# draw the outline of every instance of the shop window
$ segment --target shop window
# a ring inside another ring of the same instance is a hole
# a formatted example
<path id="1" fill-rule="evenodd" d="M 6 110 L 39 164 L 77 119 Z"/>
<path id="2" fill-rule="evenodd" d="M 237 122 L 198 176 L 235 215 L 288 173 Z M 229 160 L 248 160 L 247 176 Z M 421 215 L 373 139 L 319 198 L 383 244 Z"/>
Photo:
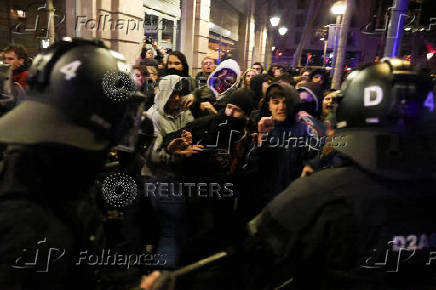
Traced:
<path id="1" fill-rule="evenodd" d="M 172 48 L 173 46 L 174 26 L 174 21 L 166 19 L 162 19 L 162 36 L 161 45 L 166 47 L 168 48 Z M 162 44 L 166 43 L 165 44 L 165 45 Z"/>
<path id="2" fill-rule="evenodd" d="M 144 25 L 144 34 L 147 38 L 151 38 L 153 41 L 157 41 L 158 33 L 158 20 L 159 22 L 158 16 L 149 14 L 145 14 Z"/>

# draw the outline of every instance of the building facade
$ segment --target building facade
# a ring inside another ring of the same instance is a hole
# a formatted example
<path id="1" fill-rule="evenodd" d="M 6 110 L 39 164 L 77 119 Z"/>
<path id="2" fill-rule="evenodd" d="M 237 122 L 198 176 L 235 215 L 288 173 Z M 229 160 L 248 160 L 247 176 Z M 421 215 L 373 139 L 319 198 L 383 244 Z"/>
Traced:
<path id="1" fill-rule="evenodd" d="M 36 4 L 28 0 L 8 0 L 0 8 L 0 46 L 3 47 L 10 42 L 22 43 L 28 50 L 30 55 L 34 55 L 54 41 L 66 36 L 71 37 L 101 38 L 111 48 L 124 54 L 130 64 L 135 64 L 138 60 L 144 39 L 150 39 L 161 47 L 183 51 L 191 67 L 191 74 L 195 75 L 201 68 L 201 61 L 206 55 L 215 58 L 219 62 L 230 57 L 237 60 L 243 71 L 256 62 L 265 63 L 270 55 L 266 51 L 268 36 L 268 16 L 265 12 L 266 2 L 259 0 L 133 0 L 126 1 L 116 0 L 47 0 L 42 4 Z M 50 11 L 49 4 L 54 7 Z"/>

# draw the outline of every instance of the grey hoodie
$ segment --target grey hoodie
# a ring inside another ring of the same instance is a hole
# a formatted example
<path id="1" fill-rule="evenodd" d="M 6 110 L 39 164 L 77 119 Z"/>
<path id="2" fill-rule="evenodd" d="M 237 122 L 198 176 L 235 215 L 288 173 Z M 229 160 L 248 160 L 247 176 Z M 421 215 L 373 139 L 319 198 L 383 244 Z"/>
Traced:
<path id="1" fill-rule="evenodd" d="M 182 78 L 182 77 L 175 75 L 170 75 L 162 78 L 159 83 L 159 90 L 155 97 L 155 104 L 147 111 L 147 115 L 152 121 L 154 126 L 156 138 L 151 150 L 148 155 L 150 161 L 156 165 L 162 163 L 166 164 L 175 160 L 175 157 L 168 154 L 162 146 L 163 137 L 167 134 L 178 130 L 185 127 L 190 122 L 194 120 L 193 116 L 189 110 L 179 112 L 175 115 L 168 114 L 163 110 L 174 90 L 175 86 Z"/>
<path id="2" fill-rule="evenodd" d="M 167 134 L 178 130 L 186 126 L 187 123 L 193 121 L 192 113 L 188 110 L 179 112 L 175 115 L 170 115 L 165 112 L 164 108 L 174 90 L 175 86 L 182 78 L 176 75 L 170 75 L 162 78 L 159 83 L 158 93 L 156 94 L 154 102 L 155 102 L 154 106 L 147 111 L 147 115 L 153 122 L 154 127 L 156 132 L 157 132 L 163 136 Z"/>

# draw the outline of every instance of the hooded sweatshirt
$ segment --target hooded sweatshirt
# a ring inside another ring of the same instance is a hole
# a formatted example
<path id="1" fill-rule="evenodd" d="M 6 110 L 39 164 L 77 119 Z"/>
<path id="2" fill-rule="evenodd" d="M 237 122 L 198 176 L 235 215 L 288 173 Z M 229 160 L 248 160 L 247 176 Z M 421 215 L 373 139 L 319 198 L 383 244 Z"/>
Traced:
<path id="1" fill-rule="evenodd" d="M 199 89 L 197 89 L 193 92 L 194 98 L 194 102 L 191 108 L 192 113 L 195 118 L 202 117 L 206 116 L 210 114 L 209 112 L 200 110 L 200 103 L 205 102 L 210 102 L 214 106 L 217 111 L 219 111 L 226 106 L 229 97 L 232 92 L 238 88 L 241 75 L 240 68 L 237 62 L 231 59 L 229 59 L 222 62 L 210 75 L 207 82 L 208 85 Z M 229 70 L 235 73 L 237 78 L 234 84 L 230 87 L 220 93 L 215 89 L 214 84 L 219 81 L 218 76 L 223 69 Z"/>
<path id="2" fill-rule="evenodd" d="M 155 105 L 146 113 L 152 121 L 156 132 L 163 135 L 176 131 L 186 126 L 187 122 L 188 123 L 194 120 L 190 111 L 180 111 L 174 115 L 171 115 L 165 112 L 165 106 L 170 98 L 174 90 L 177 83 L 181 81 L 182 77 L 174 75 L 170 75 L 162 78 L 159 83 L 159 90 L 155 97 L 154 101 Z"/>
<path id="3" fill-rule="evenodd" d="M 314 117 L 319 119 L 322 111 L 322 105 L 324 96 L 323 94 L 323 90 L 321 84 L 313 82 L 307 82 L 303 84 L 298 89 L 298 91 L 305 91 L 312 95 L 314 99 L 313 102 L 302 102 L 300 108 L 300 110 L 305 111 Z"/>
<path id="4" fill-rule="evenodd" d="M 148 116 L 153 122 L 156 138 L 152 147 L 150 147 L 149 154 L 150 161 L 155 164 L 164 162 L 166 164 L 175 161 L 177 158 L 171 156 L 166 152 L 162 146 L 163 136 L 183 128 L 189 123 L 194 120 L 190 111 L 179 111 L 177 114 L 171 115 L 165 112 L 165 106 L 170 98 L 175 88 L 176 84 L 182 80 L 182 77 L 173 75 L 163 77 L 159 83 L 159 90 L 155 97 L 155 103 L 151 109 L 147 113 Z M 157 168 L 150 168 L 156 173 Z"/>
<path id="5" fill-rule="evenodd" d="M 238 87 L 241 74 L 240 68 L 237 62 L 231 59 L 229 59 L 220 63 L 220 64 L 211 74 L 208 79 L 208 85 L 210 89 L 211 89 L 215 96 L 216 100 L 220 100 L 224 97 L 229 95 L 229 93 Z M 226 69 L 233 71 L 236 74 L 237 78 L 234 84 L 229 88 L 220 94 L 214 87 L 214 84 L 217 82 L 218 74 L 221 70 Z"/>
<path id="6" fill-rule="evenodd" d="M 244 198 L 240 200 L 241 210 L 244 217 L 249 218 L 253 217 L 271 200 L 279 193 L 285 189 L 292 181 L 299 177 L 304 166 L 308 160 L 312 160 L 315 155 L 317 155 L 322 145 L 324 133 L 315 119 L 305 113 L 297 112 L 299 104 L 299 99 L 297 91 L 288 84 L 279 83 L 275 83 L 268 88 L 267 95 L 267 101 L 277 88 L 282 93 L 286 100 L 288 115 L 287 121 L 282 122 L 274 121 L 274 127 L 266 134 L 262 134 L 262 143 L 259 145 L 255 139 L 250 148 L 246 157 L 246 162 L 243 167 L 245 171 L 245 179 L 247 182 L 244 187 Z"/>

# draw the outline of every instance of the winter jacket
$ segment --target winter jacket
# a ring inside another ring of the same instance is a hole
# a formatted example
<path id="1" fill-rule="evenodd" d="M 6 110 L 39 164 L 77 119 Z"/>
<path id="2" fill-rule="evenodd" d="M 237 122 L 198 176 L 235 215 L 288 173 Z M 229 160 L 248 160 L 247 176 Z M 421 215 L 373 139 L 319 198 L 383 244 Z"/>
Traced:
<path id="1" fill-rule="evenodd" d="M 187 221 L 186 234 L 188 238 L 183 249 L 182 258 L 183 263 L 189 263 L 206 256 L 232 242 L 237 236 L 239 223 L 235 216 L 235 208 L 240 190 L 240 172 L 248 140 L 244 127 L 244 120 L 228 119 L 223 112 L 213 115 L 197 119 L 187 125 L 185 129 L 193 134 L 193 144 L 203 145 L 205 150 L 202 152 L 183 159 L 176 174 L 185 182 L 203 183 L 207 185 L 216 184 L 221 188 L 218 193 L 206 198 L 194 194 L 187 199 L 186 213 Z M 175 138 L 180 137 L 181 130 L 167 135 L 164 139 L 164 147 Z M 226 183 L 232 192 L 227 191 L 223 189 Z"/>
<path id="2" fill-rule="evenodd" d="M 318 122 L 309 116 L 300 114 L 296 122 L 292 123 L 288 122 L 276 123 L 275 126 L 269 133 L 262 136 L 262 143 L 259 147 L 256 140 L 253 141 L 246 158 L 244 166 L 244 176 L 247 183 L 244 187 L 244 201 L 242 205 L 241 203 L 243 214 L 246 218 L 254 217 L 254 215 L 279 193 L 287 187 L 291 182 L 299 177 L 306 162 L 318 155 L 323 143 L 324 131 Z"/>
<path id="3" fill-rule="evenodd" d="M 13 77 L 12 75 L 13 81 L 14 82 L 16 82 L 20 84 L 23 89 L 27 89 L 27 80 L 29 72 L 28 68 L 25 66 L 20 66 L 14 71 L 13 72 Z"/>

